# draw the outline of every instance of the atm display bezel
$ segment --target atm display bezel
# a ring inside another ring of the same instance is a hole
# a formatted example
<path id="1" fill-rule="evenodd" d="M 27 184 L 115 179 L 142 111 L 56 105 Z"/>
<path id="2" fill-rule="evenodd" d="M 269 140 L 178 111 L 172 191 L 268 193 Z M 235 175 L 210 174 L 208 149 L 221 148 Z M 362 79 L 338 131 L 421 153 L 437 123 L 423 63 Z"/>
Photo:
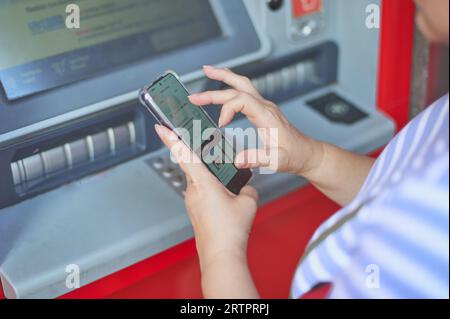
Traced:
<path id="1" fill-rule="evenodd" d="M 34 95 L 13 101 L 8 101 L 4 92 L 0 88 L 0 135 L 9 132 L 88 106 L 136 91 L 151 79 L 166 69 L 176 69 L 179 74 L 190 74 L 192 79 L 200 76 L 199 70 L 203 64 L 222 64 L 228 62 L 229 66 L 247 62 L 263 57 L 269 53 L 269 41 L 255 27 L 244 2 L 238 0 L 220 1 L 210 0 L 215 13 L 224 32 L 224 36 L 202 43 L 178 50 L 153 58 L 130 64 L 123 67 L 116 68 L 112 71 L 92 78 Z"/>

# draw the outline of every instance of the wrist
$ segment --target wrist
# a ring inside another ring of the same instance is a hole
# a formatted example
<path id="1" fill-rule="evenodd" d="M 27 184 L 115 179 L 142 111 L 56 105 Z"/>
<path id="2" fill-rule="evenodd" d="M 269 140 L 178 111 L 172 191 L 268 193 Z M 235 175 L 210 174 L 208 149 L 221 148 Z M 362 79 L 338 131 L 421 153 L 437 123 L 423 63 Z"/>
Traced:
<path id="1" fill-rule="evenodd" d="M 255 299 L 260 297 L 251 276 L 247 261 L 246 254 L 241 251 L 237 252 L 224 252 L 216 256 L 208 265 L 204 265 L 201 269 L 201 278 L 202 290 L 205 298 L 220 298 Z"/>
<path id="2" fill-rule="evenodd" d="M 304 137 L 305 141 L 302 141 L 303 147 L 298 148 L 301 153 L 299 158 L 304 158 L 303 162 L 295 172 L 296 174 L 304 177 L 309 180 L 313 175 L 314 177 L 315 172 L 319 171 L 325 156 L 325 143 L 321 142 L 308 137 Z"/>
<path id="3" fill-rule="evenodd" d="M 199 251 L 200 265 L 201 271 L 203 275 L 212 269 L 219 267 L 227 267 L 231 264 L 247 264 L 247 253 L 246 249 L 238 248 L 226 248 L 222 249 L 217 249 L 209 251 Z"/>

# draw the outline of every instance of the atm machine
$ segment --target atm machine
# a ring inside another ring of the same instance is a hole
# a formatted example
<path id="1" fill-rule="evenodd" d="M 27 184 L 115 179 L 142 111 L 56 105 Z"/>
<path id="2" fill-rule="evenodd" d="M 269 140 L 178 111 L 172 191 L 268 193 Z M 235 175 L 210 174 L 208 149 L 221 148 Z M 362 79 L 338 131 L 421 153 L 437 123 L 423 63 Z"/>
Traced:
<path id="1" fill-rule="evenodd" d="M 222 84 L 206 80 L 201 71 L 201 65 L 210 64 L 228 67 L 249 77 L 264 96 L 276 102 L 292 123 L 306 134 L 356 152 L 370 153 L 379 149 L 392 137 L 396 129 L 394 121 L 380 110 L 377 99 L 380 30 L 365 25 L 368 4 L 382 7 L 379 0 L 311 0 L 307 1 L 215 0 L 167 0 L 75 0 L 81 10 L 80 29 L 67 29 L 65 6 L 53 0 L 0 2 L 0 277 L 5 298 L 54 298 L 72 291 L 65 281 L 74 264 L 80 272 L 81 286 L 85 286 L 165 251 L 194 237 L 183 203 L 184 177 L 154 133 L 154 119 L 138 104 L 137 91 L 167 69 L 176 70 L 192 92 L 220 88 Z M 252 182 L 260 193 L 262 206 L 306 185 L 302 178 L 283 174 L 257 175 Z M 239 117 L 231 126 L 246 128 L 251 125 L 245 118 Z M 210 109 L 211 115 L 217 119 L 218 110 Z"/>

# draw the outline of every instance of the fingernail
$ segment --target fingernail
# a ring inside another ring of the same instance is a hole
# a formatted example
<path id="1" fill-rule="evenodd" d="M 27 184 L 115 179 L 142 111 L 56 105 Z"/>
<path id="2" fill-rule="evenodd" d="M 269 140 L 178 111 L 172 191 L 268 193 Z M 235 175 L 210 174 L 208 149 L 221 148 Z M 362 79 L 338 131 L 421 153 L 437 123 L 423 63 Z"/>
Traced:
<path id="1" fill-rule="evenodd" d="M 155 131 L 159 134 L 157 135 L 162 135 L 163 133 L 161 127 L 161 125 L 157 124 L 155 124 Z"/>
<path id="2" fill-rule="evenodd" d="M 246 163 L 238 162 L 239 163 L 235 163 L 235 167 L 239 169 L 242 169 L 247 168 L 247 164 Z"/>
<path id="3" fill-rule="evenodd" d="M 244 165 L 245 164 L 243 160 L 242 155 L 241 157 L 239 153 L 235 158 L 234 163 L 237 168 L 242 168 Z"/>
<path id="4" fill-rule="evenodd" d="M 204 65 L 203 68 L 206 69 L 214 69 L 214 67 L 210 65 Z"/>
<path id="5" fill-rule="evenodd" d="M 218 127 L 221 128 L 222 128 L 223 124 L 223 121 L 221 117 L 219 117 L 218 122 Z"/>

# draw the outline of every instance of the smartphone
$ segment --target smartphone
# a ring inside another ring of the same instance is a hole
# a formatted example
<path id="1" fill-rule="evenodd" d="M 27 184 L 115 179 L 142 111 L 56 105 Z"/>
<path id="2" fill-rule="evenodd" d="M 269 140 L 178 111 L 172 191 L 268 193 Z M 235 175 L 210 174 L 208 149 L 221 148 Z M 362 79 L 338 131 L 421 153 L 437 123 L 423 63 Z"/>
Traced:
<path id="1" fill-rule="evenodd" d="M 185 87 L 181 82 L 177 74 L 171 71 L 168 71 L 151 84 L 143 88 L 139 93 L 139 97 L 141 102 L 160 124 L 165 126 L 174 131 L 183 142 L 200 158 L 203 163 L 216 178 L 231 192 L 235 194 L 239 194 L 240 190 L 248 183 L 252 176 L 251 170 L 247 169 L 239 169 L 234 165 L 234 161 L 236 154 L 235 148 L 225 137 L 220 129 L 203 108 L 192 104 L 188 99 L 189 93 Z"/>

